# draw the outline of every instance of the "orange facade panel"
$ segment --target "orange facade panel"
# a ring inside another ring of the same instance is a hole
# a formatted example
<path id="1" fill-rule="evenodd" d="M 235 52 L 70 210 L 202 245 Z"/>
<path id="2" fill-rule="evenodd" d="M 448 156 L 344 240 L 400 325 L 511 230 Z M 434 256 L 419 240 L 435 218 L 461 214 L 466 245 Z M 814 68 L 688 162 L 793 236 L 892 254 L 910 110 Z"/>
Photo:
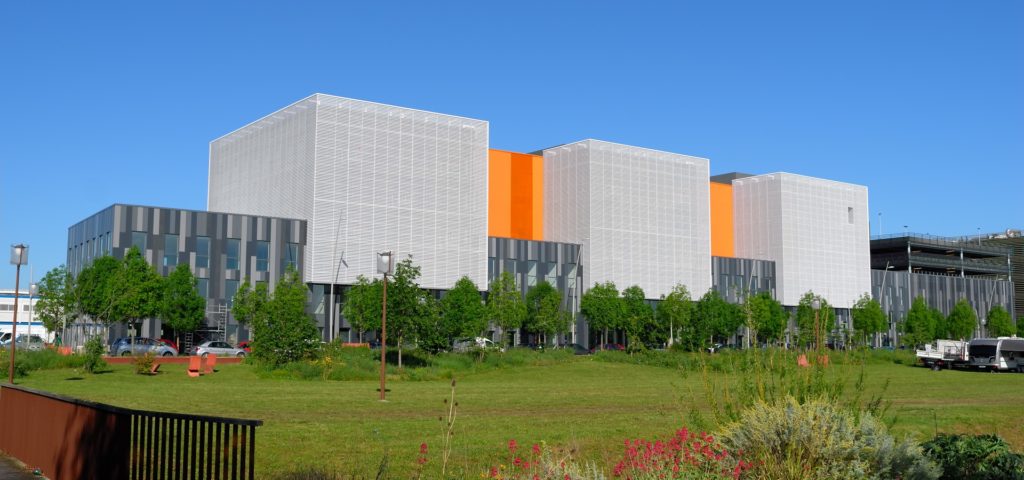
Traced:
<path id="1" fill-rule="evenodd" d="M 728 184 L 710 182 L 711 252 L 713 256 L 734 257 L 734 215 L 732 186 Z"/>
<path id="2" fill-rule="evenodd" d="M 543 240 L 543 157 L 532 155 L 490 149 L 489 156 L 489 236 L 536 240 Z"/>

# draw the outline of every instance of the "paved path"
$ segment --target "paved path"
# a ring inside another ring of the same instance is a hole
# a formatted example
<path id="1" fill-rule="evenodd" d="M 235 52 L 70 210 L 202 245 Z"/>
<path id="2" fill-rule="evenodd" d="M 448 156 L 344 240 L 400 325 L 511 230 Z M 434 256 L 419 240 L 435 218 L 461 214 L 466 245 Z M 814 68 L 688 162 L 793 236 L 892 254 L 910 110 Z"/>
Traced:
<path id="1" fill-rule="evenodd" d="M 42 478 L 33 475 L 29 472 L 27 472 L 14 463 L 15 462 L 6 457 L 0 456 L 0 480 L 16 480 L 37 479 Z"/>

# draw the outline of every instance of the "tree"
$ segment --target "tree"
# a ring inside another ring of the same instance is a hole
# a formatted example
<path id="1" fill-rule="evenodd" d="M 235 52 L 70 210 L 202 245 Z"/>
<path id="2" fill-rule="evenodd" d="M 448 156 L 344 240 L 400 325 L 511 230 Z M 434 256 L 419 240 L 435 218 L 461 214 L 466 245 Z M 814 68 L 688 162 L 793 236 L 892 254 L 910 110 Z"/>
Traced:
<path id="1" fill-rule="evenodd" d="M 381 317 L 382 295 L 382 284 L 380 279 L 371 280 L 361 274 L 357 278 L 357 282 L 347 292 L 343 312 L 344 317 L 355 330 L 359 332 L 359 340 L 362 341 L 362 332 L 379 329 Z"/>
<path id="2" fill-rule="evenodd" d="M 55 332 L 74 320 L 76 313 L 76 300 L 74 279 L 67 271 L 63 264 L 50 270 L 44 275 L 39 284 L 39 298 L 34 306 L 36 314 L 47 330 Z"/>
<path id="3" fill-rule="evenodd" d="M 660 329 L 668 333 L 670 342 L 679 340 L 682 332 L 692 331 L 693 305 L 690 295 L 685 286 L 677 284 L 667 296 L 663 297 L 656 307 L 656 317 L 660 325 Z"/>
<path id="4" fill-rule="evenodd" d="M 755 343 L 760 339 L 769 342 L 774 342 L 781 338 L 787 323 L 789 316 L 781 304 L 767 292 L 762 292 L 747 298 L 747 305 L 753 330 L 753 339 Z"/>
<path id="5" fill-rule="evenodd" d="M 434 304 L 434 299 L 418 286 L 417 282 L 421 274 L 421 268 L 413 263 L 411 256 L 396 264 L 395 272 L 387 286 L 387 331 L 395 340 L 398 350 L 398 367 L 402 369 L 402 354 L 403 342 L 407 340 L 414 340 L 417 333 L 421 331 L 423 323 L 432 321 L 438 310 Z"/>
<path id="6" fill-rule="evenodd" d="M 987 324 L 988 334 L 993 337 L 1008 336 L 1014 336 L 1017 330 L 1009 313 L 1000 306 L 997 305 L 992 307 L 988 313 Z"/>
<path id="7" fill-rule="evenodd" d="M 815 316 L 817 313 L 817 322 L 823 340 L 835 329 L 835 313 L 827 300 L 809 290 L 803 296 L 798 304 L 797 310 L 798 342 L 801 346 L 808 346 L 815 342 Z M 819 310 L 815 312 L 813 305 L 814 300 L 819 300 Z M 817 349 L 825 345 L 815 345 Z"/>
<path id="8" fill-rule="evenodd" d="M 502 344 L 507 346 L 507 332 L 521 327 L 527 315 L 527 310 L 511 272 L 504 271 L 490 285 L 487 301 L 488 315 L 491 321 L 502 329 Z"/>
<path id="9" fill-rule="evenodd" d="M 607 343 L 607 334 L 609 329 L 619 328 L 622 324 L 626 314 L 624 304 L 614 283 L 610 282 L 598 283 L 582 295 L 580 302 L 580 310 L 588 319 L 590 326 L 603 332 L 601 348 Z"/>
<path id="10" fill-rule="evenodd" d="M 138 248 L 133 246 L 126 254 L 112 283 L 116 298 L 113 303 L 110 320 L 120 322 L 126 322 L 133 325 L 141 319 L 155 317 L 159 313 L 162 291 L 162 278 L 156 271 L 142 256 Z"/>
<path id="11" fill-rule="evenodd" d="M 546 281 L 541 281 L 528 290 L 526 297 L 527 316 L 523 327 L 526 331 L 537 334 L 542 337 L 539 343 L 546 343 L 549 335 L 567 332 L 569 327 L 570 321 L 569 313 L 562 309 L 562 295 L 556 288 Z"/>
<path id="12" fill-rule="evenodd" d="M 865 294 L 860 297 L 851 310 L 853 325 L 858 340 L 866 343 L 868 337 L 884 330 L 886 322 L 886 317 L 879 303 L 867 294 Z"/>
<path id="13" fill-rule="evenodd" d="M 451 348 L 455 339 L 465 337 L 475 337 L 481 334 L 487 327 L 487 312 L 478 288 L 472 280 L 464 276 L 457 281 L 453 287 L 442 298 L 439 306 L 440 310 L 439 314 L 430 316 L 434 321 L 425 322 L 419 335 L 422 347 L 435 352 Z"/>
<path id="14" fill-rule="evenodd" d="M 708 290 L 695 305 L 696 322 L 696 332 L 697 336 L 694 343 L 699 348 L 707 347 L 713 341 L 715 336 L 725 339 L 735 334 L 737 330 L 744 322 L 744 315 L 741 309 L 736 305 L 731 304 L 724 300 L 716 290 Z"/>
<path id="15" fill-rule="evenodd" d="M 935 338 L 936 319 L 926 304 L 925 300 L 922 296 L 918 296 L 914 300 L 903 324 L 903 343 L 912 346 L 926 344 L 932 342 Z"/>
<path id="16" fill-rule="evenodd" d="M 955 337 L 950 332 L 948 319 L 943 315 L 941 311 L 931 306 L 928 310 L 931 320 L 933 335 L 932 334 L 933 339 L 948 338 Z"/>
<path id="17" fill-rule="evenodd" d="M 962 298 L 954 306 L 946 322 L 949 336 L 954 339 L 969 339 L 974 331 L 978 323 L 976 313 L 967 300 Z"/>
<path id="18" fill-rule="evenodd" d="M 269 296 L 266 283 L 260 282 L 256 284 L 255 288 L 252 287 L 248 276 L 247 275 L 233 297 L 231 312 L 236 321 L 242 325 L 249 325 L 254 327 L 258 324 L 262 325 L 266 323 L 268 313 L 267 306 L 269 302 Z"/>
<path id="19" fill-rule="evenodd" d="M 634 285 L 623 290 L 622 295 L 623 308 L 625 313 L 623 325 L 628 335 L 628 348 L 632 351 L 642 349 L 645 343 L 655 343 L 663 340 L 661 332 L 658 332 L 654 320 L 654 311 L 646 302 L 645 293 L 641 287 Z"/>
<path id="20" fill-rule="evenodd" d="M 319 332 L 310 315 L 306 312 L 307 288 L 294 268 L 289 266 L 284 275 L 276 285 L 272 296 L 265 308 L 264 321 L 253 321 L 252 353 L 254 357 L 271 365 L 279 365 L 289 362 L 308 358 L 318 346 Z"/>
<path id="21" fill-rule="evenodd" d="M 81 313 L 87 315 L 94 321 L 105 323 L 109 323 L 116 298 L 115 280 L 121 267 L 121 262 L 111 256 L 103 256 L 96 259 L 88 266 L 82 269 L 76 279 L 75 294 L 77 301 L 77 310 Z"/>
<path id="22" fill-rule="evenodd" d="M 201 296 L 197 289 L 197 281 L 187 264 L 182 263 L 178 265 L 164 281 L 164 289 L 160 305 L 160 316 L 165 324 L 174 329 L 176 333 L 193 331 L 197 329 L 204 319 L 206 306 L 206 299 Z"/>

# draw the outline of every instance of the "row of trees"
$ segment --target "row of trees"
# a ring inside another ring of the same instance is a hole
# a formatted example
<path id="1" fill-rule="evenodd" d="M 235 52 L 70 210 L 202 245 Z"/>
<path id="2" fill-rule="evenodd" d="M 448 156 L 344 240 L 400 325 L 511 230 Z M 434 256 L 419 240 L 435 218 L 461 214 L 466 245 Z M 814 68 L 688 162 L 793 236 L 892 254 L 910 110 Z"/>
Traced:
<path id="1" fill-rule="evenodd" d="M 161 276 L 142 256 L 137 248 L 132 247 L 121 261 L 110 256 L 97 258 L 74 278 L 63 265 L 46 272 L 39 285 L 40 297 L 36 304 L 37 315 L 48 330 L 58 332 L 80 316 L 86 315 L 96 321 L 107 324 L 122 323 L 133 325 L 142 319 L 158 317 L 167 325 L 178 332 L 193 331 L 201 325 L 205 311 L 205 299 L 197 292 L 197 281 L 187 265 L 180 264 L 166 278 Z"/>
<path id="2" fill-rule="evenodd" d="M 948 317 L 943 315 L 939 310 L 929 307 L 923 297 L 917 297 L 913 302 L 903 326 L 903 340 L 906 345 L 917 345 L 929 343 L 936 339 L 946 338 L 953 339 L 969 339 L 979 325 L 977 315 L 969 303 L 964 299 L 959 300 L 954 306 Z M 994 306 L 988 313 L 985 326 L 990 336 L 1010 336 L 1016 334 L 1016 328 L 1009 313 L 1000 306 Z"/>
<path id="3" fill-rule="evenodd" d="M 420 267 L 414 264 L 410 257 L 398 262 L 387 286 L 387 326 L 389 335 L 398 347 L 398 363 L 402 363 L 402 344 L 415 341 L 422 348 L 435 352 L 450 348 L 456 339 L 480 336 L 491 324 L 505 332 L 521 329 L 536 335 L 544 342 L 550 335 L 568 332 L 571 316 L 562 307 L 562 295 L 553 285 L 542 281 L 529 289 L 524 299 L 511 274 L 505 271 L 492 282 L 485 300 L 475 283 L 467 277 L 461 278 L 439 301 L 417 284 L 421 274 Z M 381 328 L 383 285 L 382 280 L 360 276 L 355 284 L 348 292 L 344 307 L 344 316 L 357 331 L 377 331 Z"/>

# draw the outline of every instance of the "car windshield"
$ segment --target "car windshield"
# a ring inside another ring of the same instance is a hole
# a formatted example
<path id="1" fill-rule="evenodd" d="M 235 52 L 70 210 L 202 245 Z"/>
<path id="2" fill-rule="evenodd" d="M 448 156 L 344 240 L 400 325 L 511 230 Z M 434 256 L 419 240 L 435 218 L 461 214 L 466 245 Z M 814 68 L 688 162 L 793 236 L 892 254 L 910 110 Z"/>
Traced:
<path id="1" fill-rule="evenodd" d="M 971 345 L 969 348 L 969 355 L 973 357 L 994 357 L 996 354 L 996 345 Z"/>

